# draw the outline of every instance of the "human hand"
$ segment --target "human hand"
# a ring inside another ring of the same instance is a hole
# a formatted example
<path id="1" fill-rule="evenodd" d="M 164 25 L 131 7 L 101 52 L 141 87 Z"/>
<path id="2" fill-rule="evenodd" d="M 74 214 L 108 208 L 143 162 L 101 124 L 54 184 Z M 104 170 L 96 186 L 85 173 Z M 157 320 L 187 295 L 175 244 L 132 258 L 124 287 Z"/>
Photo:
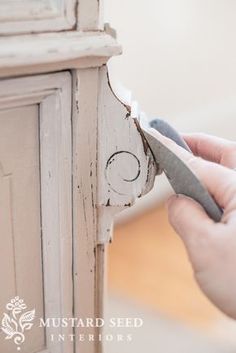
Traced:
<path id="1" fill-rule="evenodd" d="M 214 162 L 221 165 L 232 169 L 236 169 L 236 143 L 225 139 L 205 134 L 201 133 L 196 133 L 194 134 L 187 134 L 183 135 L 184 139 L 195 156 L 198 156 L 206 160 Z"/>
<path id="2" fill-rule="evenodd" d="M 221 222 L 215 223 L 206 213 L 199 203 L 182 195 L 175 195 L 171 196 L 167 203 L 170 222 L 185 244 L 191 264 L 193 268 L 195 277 L 201 289 L 214 304 L 225 313 L 236 320 L 236 172 L 228 168 L 236 168 L 236 144 L 225 140 L 201 134 L 188 135 L 184 136 L 186 141 L 196 156 L 194 156 L 178 146 L 172 141 L 162 136 L 156 132 L 161 140 L 186 163 L 202 182 L 219 205 L 224 211 Z"/>

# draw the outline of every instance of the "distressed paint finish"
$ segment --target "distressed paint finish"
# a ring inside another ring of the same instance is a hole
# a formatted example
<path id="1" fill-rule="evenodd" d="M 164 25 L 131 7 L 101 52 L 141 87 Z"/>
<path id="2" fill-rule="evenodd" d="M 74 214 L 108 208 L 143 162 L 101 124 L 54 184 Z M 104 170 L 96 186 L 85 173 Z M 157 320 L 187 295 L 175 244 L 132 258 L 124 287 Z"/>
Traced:
<path id="1" fill-rule="evenodd" d="M 40 168 L 41 174 L 41 203 L 43 246 L 44 276 L 45 310 L 46 317 L 53 317 L 56 312 L 58 317 L 71 317 L 73 313 L 73 278 L 72 269 L 73 265 L 72 250 L 72 196 L 71 192 L 72 186 L 72 163 L 71 159 L 72 155 L 71 116 L 71 76 L 69 72 L 66 72 L 53 75 L 42 76 L 42 80 L 48 82 L 49 90 L 54 88 L 54 92 L 45 97 L 40 105 L 40 124 L 41 164 Z M 59 343 L 52 341 L 50 335 L 56 331 L 52 326 L 47 329 L 47 347 L 49 351 L 57 353 L 65 352 L 69 353 L 73 353 L 73 342 L 66 340 Z M 57 328 L 57 333 L 68 335 L 73 333 L 73 329 L 69 325 L 66 329 L 61 327 Z M 37 81 L 36 76 L 31 80 Z"/>
<path id="2" fill-rule="evenodd" d="M 39 32 L 58 31 L 75 28 L 76 18 L 75 13 L 77 0 L 20 0 L 1 0 L 0 5 L 0 34 L 5 35 L 31 32 L 29 33 Z"/>
<path id="3" fill-rule="evenodd" d="M 1 150 L 7 161 L 12 153 L 12 146 L 25 135 L 19 135 L 20 128 L 24 127 L 25 121 L 34 119 L 38 122 L 37 142 L 34 141 L 36 132 L 32 129 L 26 131 L 33 136 L 27 136 L 26 150 L 34 148 L 40 160 L 40 167 L 36 160 L 33 165 L 25 152 L 21 158 L 17 151 L 13 157 L 15 160 L 14 164 L 17 169 L 24 168 L 22 175 L 26 174 L 29 164 L 33 170 L 27 177 L 27 188 L 23 185 L 21 174 L 15 175 L 14 182 L 15 188 L 23 188 L 17 192 L 12 191 L 11 200 L 15 208 L 11 208 L 11 214 L 14 225 L 14 233 L 20 235 L 23 241 L 27 242 L 26 246 L 16 247 L 19 251 L 13 255 L 18 262 L 18 271 L 16 271 L 16 281 L 21 284 L 16 293 L 12 290 L 10 299 L 16 295 L 23 295 L 29 306 L 34 308 L 37 303 L 37 314 L 45 318 L 50 317 L 71 317 L 73 305 L 72 258 L 72 212 L 71 177 L 72 173 L 71 156 L 71 75 L 67 72 L 55 74 L 20 78 L 0 81 L 0 108 L 2 116 L 8 117 L 10 125 L 14 119 L 16 114 L 23 119 L 21 123 L 18 118 L 18 124 L 23 124 L 19 129 L 16 123 L 15 134 L 11 136 L 8 150 Z M 44 353 L 73 353 L 73 343 L 68 341 L 57 343 L 50 340 L 50 334 L 73 333 L 70 327 L 65 329 L 48 327 L 43 330 L 44 336 L 41 345 L 34 346 L 39 340 L 40 334 L 31 329 L 27 345 L 21 351 Z M 34 207 L 30 208 L 29 195 L 24 195 L 31 185 L 38 192 L 31 179 L 35 174 L 40 174 L 40 194 Z M 29 238 L 37 235 L 31 231 L 30 222 L 36 217 L 40 218 L 38 241 L 36 249 L 37 253 L 29 255 L 29 249 L 33 251 L 33 246 L 37 240 Z M 2 207 L 8 204 L 7 193 L 1 193 Z M 42 258 L 40 272 L 36 263 L 36 258 Z M 11 235 L 11 230 L 9 226 L 5 230 L 5 238 Z M 1 245 L 7 252 L 7 244 L 1 236 Z M 35 277 L 32 281 L 27 273 L 29 267 Z M 2 297 L 9 284 L 5 283 L 2 287 Z M 35 107 L 35 112 L 27 113 L 27 108 Z M 37 301 L 33 294 L 35 290 L 37 294 Z M 15 207 L 20 202 L 22 203 L 21 207 Z M 20 115 L 20 109 L 25 110 Z M 30 224 L 27 229 L 27 220 Z M 4 264 L 1 258 L 1 266 Z M 29 286 L 27 280 L 31 281 Z M 5 256 L 10 256 L 9 252 Z M 27 270 L 23 270 L 26 265 Z M 9 282 L 13 279 L 9 278 Z"/>
<path id="4" fill-rule="evenodd" d="M 99 172 L 98 176 L 99 180 L 98 199 L 98 207 L 100 214 L 99 224 L 100 230 L 98 237 L 98 243 L 104 243 L 110 240 L 112 226 L 112 222 L 114 215 L 126 207 L 130 206 L 134 203 L 136 198 L 140 197 L 146 193 L 152 188 L 156 172 L 156 165 L 150 150 L 143 140 L 131 115 L 131 108 L 128 104 L 123 103 L 116 97 L 111 88 L 106 67 L 100 68 L 99 83 L 98 127 L 98 154 Z"/>
<path id="5" fill-rule="evenodd" d="M 85 319 L 89 317 L 95 318 L 98 312 L 97 297 L 98 292 L 97 285 L 97 271 L 101 268 L 97 254 L 98 250 L 96 241 L 97 235 L 97 210 L 96 208 L 97 198 L 97 124 L 98 68 L 81 70 L 74 71 L 74 83 L 73 122 L 73 214 L 74 252 L 74 316 Z M 97 345 L 92 341 L 84 343 L 78 340 L 76 343 L 76 353 L 97 353 Z M 90 328 L 85 331 L 91 334 L 96 334 L 96 329 Z M 75 332 L 77 336 L 82 331 L 76 328 Z M 103 273 L 98 277 L 103 282 Z M 103 262 L 101 259 L 101 266 Z"/>
<path id="6" fill-rule="evenodd" d="M 39 315 L 43 315 L 44 308 L 43 301 L 42 270 L 41 248 L 40 205 L 39 201 L 40 195 L 40 187 L 38 141 L 38 108 L 36 104 L 28 106 L 24 106 L 13 108 L 12 109 L 10 103 L 7 110 L 0 109 L 0 215 L 0 232 L 1 238 L 0 257 L 1 261 L 0 272 L 1 285 L 0 306 L 0 313 L 5 312 L 6 306 L 10 299 L 17 294 L 23 297 L 27 305 L 33 305 Z M 30 332 L 30 336 L 33 340 L 25 340 L 23 353 L 31 349 L 37 352 L 44 346 L 45 334 L 39 327 L 34 326 Z M 5 340 L 5 335 L 1 332 L 0 339 L 1 352 L 10 353 L 17 351 L 13 340 Z M 32 286 L 26 286 L 25 283 L 32 283 Z"/>
<path id="7" fill-rule="evenodd" d="M 79 0 L 78 5 L 78 18 L 77 27 L 79 30 L 88 31 L 92 31 L 99 30 L 103 29 L 103 15 L 102 11 L 103 5 L 103 0 Z"/>
<path id="8" fill-rule="evenodd" d="M 144 145 L 134 122 L 130 115 L 129 109 L 116 98 L 110 87 L 106 67 L 74 71 L 73 134 L 73 222 L 74 244 L 74 316 L 83 318 L 103 316 L 103 306 L 105 271 L 106 244 L 110 239 L 114 215 L 134 203 L 136 198 L 146 193 L 151 188 L 155 173 L 155 165 L 151 153 Z M 77 340 L 76 345 L 76 352 L 89 353 L 95 353 L 102 352 L 102 344 L 91 342 L 82 343 Z M 99 329 L 89 328 L 85 333 L 99 334 Z M 81 329 L 76 329 L 76 334 L 81 333 Z"/>
<path id="9" fill-rule="evenodd" d="M 152 186 L 156 171 L 152 155 L 142 139 L 131 115 L 131 103 L 124 103 L 118 99 L 111 88 L 107 72 L 106 63 L 110 57 L 121 53 L 121 48 L 112 36 L 112 30 L 103 31 L 102 12 L 102 0 L 53 0 L 37 0 L 11 1 L 14 10 L 11 17 L 9 3 L 5 0 L 0 3 L 0 33 L 6 34 L 0 38 L 0 77 L 3 78 L 0 95 L 0 107 L 4 109 L 34 105 L 39 105 L 40 124 L 41 186 L 39 207 L 42 218 L 43 239 L 42 254 L 45 268 L 44 275 L 44 296 L 46 315 L 51 316 L 90 318 L 103 317 L 106 245 L 110 241 L 114 216 L 125 208 L 131 206 L 137 198 L 149 191 Z M 76 339 L 74 343 L 66 342 L 55 347 L 51 344 L 42 352 L 79 353 L 102 353 L 102 343 L 88 340 L 84 342 Z M 91 327 L 82 332 L 80 328 L 75 328 L 75 338 L 80 333 L 98 334 L 101 330 Z M 60 72 L 51 74 L 28 76 L 32 74 L 65 70 L 72 72 L 72 83 L 70 73 Z M 7 80 L 11 76 L 25 76 L 19 79 Z M 46 329 L 46 334 L 49 338 L 50 329 Z M 7 189 L 3 195 L 7 201 Z M 9 15 L 9 19 L 3 21 L 4 17 Z M 40 33 L 32 33 L 32 24 L 34 30 Z M 5 5 L 6 11 L 2 11 Z"/>
<path id="10" fill-rule="evenodd" d="M 98 187 L 98 179 L 99 167 L 97 158 L 98 138 L 98 94 L 99 68 L 90 68 L 92 69 L 78 70 L 73 72 L 74 85 L 73 116 L 73 226 L 74 242 L 73 240 L 74 263 L 73 267 L 74 271 L 74 316 L 85 319 L 89 317 L 103 317 L 103 311 L 105 268 L 105 262 L 106 250 L 104 244 L 98 244 L 99 225 L 100 214 L 97 207 Z M 77 353 L 98 353 L 102 352 L 102 342 L 82 342 L 77 340 L 75 345 Z M 100 333 L 100 330 L 95 328 L 87 328 L 86 333 L 96 335 Z M 75 328 L 75 335 L 82 333 L 81 329 Z"/>
<path id="11" fill-rule="evenodd" d="M 113 37 L 103 32 L 92 32 L 88 33 L 72 32 L 67 32 L 63 33 L 49 33 L 29 36 L 23 35 L 19 41 L 19 36 L 7 37 L 1 37 L 0 40 L 1 53 L 0 58 L 0 76 L 6 76 L 10 75 L 36 73 L 46 71 L 52 71 L 66 69 L 93 67 L 98 67 L 105 63 L 113 55 L 117 55 L 121 53 L 121 48 L 117 43 Z"/>

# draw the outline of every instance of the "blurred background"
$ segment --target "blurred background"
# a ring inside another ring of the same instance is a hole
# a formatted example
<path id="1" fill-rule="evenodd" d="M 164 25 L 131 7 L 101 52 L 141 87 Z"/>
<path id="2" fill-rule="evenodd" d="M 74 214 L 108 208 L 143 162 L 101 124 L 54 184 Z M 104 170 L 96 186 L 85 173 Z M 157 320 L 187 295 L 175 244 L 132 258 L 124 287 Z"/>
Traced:
<path id="1" fill-rule="evenodd" d="M 117 81 L 132 91 L 133 97 L 150 117 L 160 116 L 166 119 L 180 131 L 200 131 L 236 140 L 236 46 L 235 42 L 236 30 L 236 0 L 104 0 L 105 18 L 117 32 L 117 37 L 123 48 L 123 56 L 112 58 L 109 64 L 110 75 L 113 82 Z M 214 308 L 199 290 L 193 278 L 192 271 L 183 245 L 168 223 L 164 202 L 171 191 L 164 177 L 158 177 L 154 188 L 149 194 L 138 201 L 135 206 L 121 214 L 116 222 L 113 243 L 109 246 L 108 263 L 108 290 L 109 296 L 106 311 L 108 317 L 142 317 L 144 321 L 143 328 L 133 329 L 133 342 L 107 343 L 106 353 L 138 353 L 148 349 L 153 352 L 231 353 L 236 351 L 236 323 L 229 319 Z"/>

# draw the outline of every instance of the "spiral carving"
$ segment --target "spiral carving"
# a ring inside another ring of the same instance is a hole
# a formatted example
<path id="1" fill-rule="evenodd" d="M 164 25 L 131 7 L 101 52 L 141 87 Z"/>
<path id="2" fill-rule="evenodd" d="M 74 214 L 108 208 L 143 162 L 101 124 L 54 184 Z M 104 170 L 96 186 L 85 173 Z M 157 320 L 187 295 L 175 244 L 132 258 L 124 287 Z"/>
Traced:
<path id="1" fill-rule="evenodd" d="M 113 154 L 108 160 L 106 166 L 106 179 L 111 189 L 115 192 L 121 195 L 126 195 L 130 194 L 131 190 L 131 183 L 133 183 L 139 178 L 141 170 L 141 165 L 139 160 L 132 152 L 126 151 L 118 151 Z"/>

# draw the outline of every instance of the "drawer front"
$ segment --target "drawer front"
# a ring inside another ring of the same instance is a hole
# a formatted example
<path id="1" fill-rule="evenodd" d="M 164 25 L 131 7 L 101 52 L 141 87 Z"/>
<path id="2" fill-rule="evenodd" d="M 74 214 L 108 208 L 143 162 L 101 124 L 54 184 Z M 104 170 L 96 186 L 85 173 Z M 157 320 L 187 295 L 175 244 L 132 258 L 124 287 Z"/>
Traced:
<path id="1" fill-rule="evenodd" d="M 6 353 L 19 352 L 26 353 L 46 353 L 73 352 L 72 341 L 60 342 L 51 338 L 62 334 L 70 334 L 72 328 L 44 327 L 47 318 L 72 317 L 73 296 L 72 291 L 72 223 L 71 170 L 71 78 L 69 72 L 18 79 L 0 81 L 0 238 L 1 242 L 0 253 L 0 281 L 1 285 L 0 302 L 0 351 Z"/>
<path id="2" fill-rule="evenodd" d="M 6 34 L 34 32 L 53 31 L 68 29 L 72 29 L 75 24 L 75 0 L 6 0 L 2 0 L 0 3 L 0 34 Z"/>

